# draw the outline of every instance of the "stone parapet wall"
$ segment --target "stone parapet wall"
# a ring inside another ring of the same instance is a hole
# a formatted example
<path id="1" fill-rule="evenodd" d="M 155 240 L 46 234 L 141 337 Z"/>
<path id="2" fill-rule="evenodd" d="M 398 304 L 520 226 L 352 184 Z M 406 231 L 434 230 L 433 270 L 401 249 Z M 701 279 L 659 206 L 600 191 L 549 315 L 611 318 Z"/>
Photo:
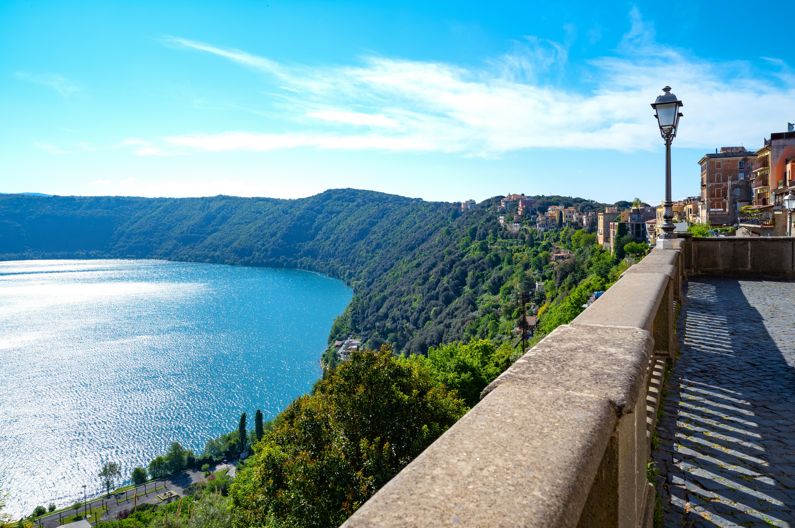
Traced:
<path id="1" fill-rule="evenodd" d="M 685 268 L 688 275 L 708 276 L 759 277 L 778 279 L 795 279 L 795 237 L 721 237 L 719 238 L 694 238 L 686 244 L 684 254 Z"/>
<path id="2" fill-rule="evenodd" d="M 651 527 L 655 493 L 645 477 L 650 448 L 647 399 L 655 365 L 672 360 L 676 347 L 674 328 L 674 302 L 680 295 L 682 260 L 680 249 L 657 249 L 628 272 L 570 324 L 561 326 L 535 346 L 482 392 L 482 401 L 388 483 L 343 525 L 349 527 L 478 526 L 500 527 Z"/>

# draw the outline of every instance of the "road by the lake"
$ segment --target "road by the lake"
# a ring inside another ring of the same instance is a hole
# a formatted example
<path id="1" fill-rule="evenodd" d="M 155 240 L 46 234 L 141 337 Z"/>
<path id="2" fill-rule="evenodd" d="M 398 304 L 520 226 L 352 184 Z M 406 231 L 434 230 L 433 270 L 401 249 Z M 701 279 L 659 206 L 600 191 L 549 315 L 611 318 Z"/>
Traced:
<path id="1" fill-rule="evenodd" d="M 136 506 L 146 504 L 163 504 L 180 498 L 185 495 L 191 485 L 205 482 L 207 478 L 204 472 L 193 470 L 188 470 L 165 479 L 154 480 L 108 497 L 95 498 L 88 501 L 85 507 L 90 515 L 92 511 L 105 507 L 107 510 L 100 520 L 114 520 L 118 518 L 120 513 L 132 511 Z M 67 518 L 72 518 L 75 514 L 74 510 L 70 509 L 40 517 L 35 522 L 37 527 L 46 528 L 55 528 L 64 524 Z M 235 466 L 230 464 L 219 464 L 213 468 L 212 472 L 227 469 L 230 476 L 235 477 Z M 81 516 L 85 510 L 82 506 L 79 511 Z M 170 491 L 168 499 L 163 495 Z"/>

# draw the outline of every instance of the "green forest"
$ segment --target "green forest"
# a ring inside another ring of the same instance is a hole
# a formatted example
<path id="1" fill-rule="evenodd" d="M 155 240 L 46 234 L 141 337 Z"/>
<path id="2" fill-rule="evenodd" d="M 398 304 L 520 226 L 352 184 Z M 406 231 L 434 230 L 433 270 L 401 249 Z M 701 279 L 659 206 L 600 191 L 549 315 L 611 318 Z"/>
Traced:
<path id="1" fill-rule="evenodd" d="M 338 525 L 478 401 L 481 390 L 522 354 L 523 313 L 538 316 L 528 346 L 578 315 L 594 293 L 608 288 L 646 249 L 628 244 L 614 256 L 597 245 L 595 233 L 568 227 L 541 232 L 528 225 L 513 234 L 498 224 L 498 199 L 487 200 L 462 214 L 457 204 L 434 203 L 364 191 L 338 190 L 299 200 L 250 199 L 226 197 L 194 199 L 89 198 L 0 195 L 0 258 L 153 258 L 265 266 L 295 267 L 322 272 L 346 281 L 355 289 L 352 303 L 334 323 L 328 342 L 354 334 L 362 338 L 365 350 L 338 364 L 327 350 L 327 372 L 310 393 L 294 401 L 275 420 L 252 436 L 254 454 L 240 466 L 236 479 L 210 491 L 198 488 L 182 507 L 146 508 L 100 526 L 125 528 L 173 526 L 321 527 Z M 186 465 L 199 464 L 233 452 L 240 437 L 236 431 L 210 442 L 202 457 L 179 457 Z M 594 210 L 603 205 L 580 199 L 549 197 L 538 200 L 542 209 L 553 204 L 575 205 L 581 210 Z M 157 467 L 167 467 L 168 453 Z"/>

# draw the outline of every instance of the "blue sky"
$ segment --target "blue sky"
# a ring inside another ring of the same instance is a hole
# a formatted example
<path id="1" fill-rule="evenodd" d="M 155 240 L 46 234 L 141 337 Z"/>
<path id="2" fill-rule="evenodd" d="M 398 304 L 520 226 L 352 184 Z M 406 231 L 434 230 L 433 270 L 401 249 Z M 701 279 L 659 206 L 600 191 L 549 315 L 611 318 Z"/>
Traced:
<path id="1" fill-rule="evenodd" d="M 759 148 L 763 137 L 795 120 L 795 40 L 784 21 L 795 18 L 795 2 L 666 2 L 662 11 L 659 2 L 350 2 L 252 1 L 198 2 L 2 1 L 0 13 L 0 191 L 98 195 L 183 196 L 224 194 L 285 197 L 307 196 L 329 188 L 358 187 L 435 200 L 481 199 L 510 192 L 577 195 L 607 201 L 637 197 L 658 203 L 663 191 L 663 148 L 649 104 L 667 83 L 684 102 L 684 117 L 673 149 L 674 196 L 698 194 L 698 158 L 724 144 Z"/>

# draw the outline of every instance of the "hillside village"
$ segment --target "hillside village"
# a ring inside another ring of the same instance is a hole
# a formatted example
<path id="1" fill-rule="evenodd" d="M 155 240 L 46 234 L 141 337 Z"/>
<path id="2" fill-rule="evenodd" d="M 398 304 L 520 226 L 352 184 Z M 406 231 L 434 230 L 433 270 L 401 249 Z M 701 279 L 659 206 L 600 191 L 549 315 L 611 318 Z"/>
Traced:
<path id="1" fill-rule="evenodd" d="M 784 236 L 791 232 L 792 221 L 791 212 L 785 205 L 785 197 L 795 191 L 795 124 L 787 123 L 788 132 L 771 133 L 769 138 L 764 138 L 762 147 L 752 151 L 742 147 L 721 147 L 713 153 L 706 153 L 699 162 L 701 194 L 674 201 L 672 205 L 673 219 L 677 233 L 692 231 L 700 235 L 741 236 Z M 633 241 L 654 244 L 662 231 L 664 205 L 652 206 L 636 200 L 630 207 L 607 206 L 601 211 L 583 210 L 573 206 L 553 205 L 539 208 L 539 199 L 521 194 L 509 194 L 499 202 L 499 221 L 508 231 L 517 232 L 524 226 L 533 227 L 541 232 L 566 226 L 587 229 L 596 228 L 599 245 L 615 253 L 617 243 L 629 237 Z M 461 211 L 474 207 L 474 201 L 461 202 Z M 691 226 L 703 226 L 694 230 Z"/>

